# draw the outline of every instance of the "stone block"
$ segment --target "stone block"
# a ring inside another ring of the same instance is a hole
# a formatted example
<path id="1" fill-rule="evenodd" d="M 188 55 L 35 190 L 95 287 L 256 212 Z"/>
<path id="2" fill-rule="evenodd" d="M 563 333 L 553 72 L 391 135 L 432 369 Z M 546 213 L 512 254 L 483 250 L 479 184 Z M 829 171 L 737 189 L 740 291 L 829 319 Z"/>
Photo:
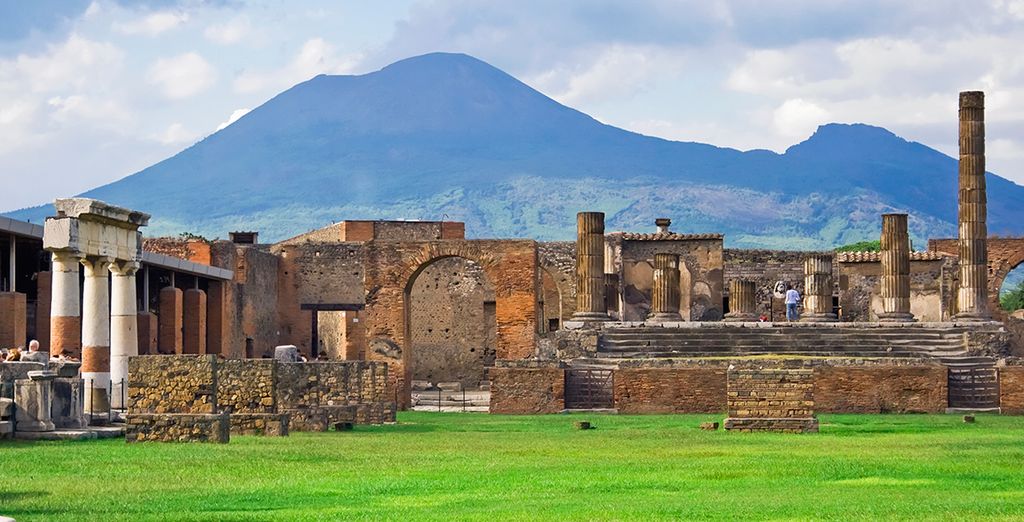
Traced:
<path id="1" fill-rule="evenodd" d="M 126 419 L 125 430 L 125 440 L 130 443 L 135 442 L 153 441 L 160 442 L 200 442 L 227 443 L 230 439 L 230 419 L 228 414 L 182 414 L 160 413 L 158 414 L 129 414 Z"/>
<path id="2" fill-rule="evenodd" d="M 167 355 L 165 356 L 135 356 L 129 358 L 128 371 L 128 410 L 130 414 L 159 414 L 163 413 L 186 414 L 211 414 L 217 412 L 217 361 L 214 355 Z"/>
<path id="3" fill-rule="evenodd" d="M 756 418 L 735 418 L 731 417 L 725 419 L 724 428 L 729 431 L 750 432 L 773 432 L 798 433 L 819 432 L 818 419 L 812 417 L 804 418 L 772 418 L 768 417 Z"/>
<path id="4" fill-rule="evenodd" d="M 15 413 L 15 420 L 17 431 L 41 432 L 54 430 L 54 424 L 51 417 L 52 383 L 54 376 L 51 372 L 30 372 L 29 379 L 16 380 L 14 401 L 16 406 Z"/>
<path id="5" fill-rule="evenodd" d="M 14 403 L 13 399 L 6 398 L 0 397 L 0 419 L 6 419 L 13 415 L 13 407 Z"/>
<path id="6" fill-rule="evenodd" d="M 275 347 L 274 354 L 274 359 L 283 362 L 300 362 L 301 358 L 297 347 L 293 345 L 284 345 Z"/>
<path id="7" fill-rule="evenodd" d="M 84 409 L 84 381 L 76 377 L 59 377 L 53 380 L 51 411 L 52 419 L 56 429 L 76 429 L 85 428 L 88 424 Z"/>

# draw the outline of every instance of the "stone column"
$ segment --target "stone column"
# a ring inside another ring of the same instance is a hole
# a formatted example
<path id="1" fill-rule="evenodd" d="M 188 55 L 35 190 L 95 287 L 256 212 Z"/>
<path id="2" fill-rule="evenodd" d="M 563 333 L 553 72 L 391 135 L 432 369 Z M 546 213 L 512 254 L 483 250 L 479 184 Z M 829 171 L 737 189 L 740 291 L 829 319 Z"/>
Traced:
<path id="1" fill-rule="evenodd" d="M 65 351 L 76 357 L 81 357 L 81 328 L 79 279 L 81 254 L 71 251 L 53 251 L 52 256 L 50 313 L 50 354 L 57 357 Z"/>
<path id="2" fill-rule="evenodd" d="M 605 252 L 604 237 L 604 212 L 580 212 L 577 217 L 578 225 L 577 250 L 577 289 L 576 293 L 577 307 L 572 319 L 576 321 L 608 321 L 605 294 L 604 256 Z"/>
<path id="3" fill-rule="evenodd" d="M 126 407 L 122 399 L 128 393 L 125 388 L 128 377 L 128 358 L 138 355 L 138 326 L 136 291 L 136 276 L 140 263 L 132 261 L 119 261 L 110 265 L 110 271 L 112 276 L 111 291 L 110 347 L 110 372 L 112 384 L 111 407 L 121 409 Z"/>
<path id="4" fill-rule="evenodd" d="M 804 312 L 800 320 L 806 322 L 829 322 L 837 320 L 837 316 L 833 312 L 833 255 L 813 255 L 806 258 L 804 266 L 805 278 Z"/>
<path id="5" fill-rule="evenodd" d="M 907 214 L 884 214 L 881 239 L 881 282 L 880 289 L 883 311 L 879 316 L 879 322 L 909 322 L 915 320 L 910 311 L 910 244 L 907 225 Z"/>
<path id="6" fill-rule="evenodd" d="M 724 321 L 735 322 L 741 322 L 758 321 L 758 316 L 756 310 L 756 286 L 754 281 L 734 279 L 730 281 L 729 290 L 730 288 L 729 298 L 730 312 L 724 316 Z"/>
<path id="7" fill-rule="evenodd" d="M 991 318 L 988 308 L 988 293 L 987 218 L 987 207 L 985 165 L 984 93 L 978 91 L 960 92 L 959 109 L 960 131 L 959 189 L 958 193 L 959 209 L 958 217 L 959 231 L 958 241 L 960 285 L 957 298 L 958 313 L 954 319 L 961 321 L 987 320 Z"/>
<path id="8" fill-rule="evenodd" d="M 675 254 L 659 253 L 654 256 L 652 304 L 650 321 L 657 322 L 683 321 L 680 312 L 680 287 L 679 256 Z"/>
<path id="9" fill-rule="evenodd" d="M 108 285 L 110 258 L 89 256 L 81 261 L 85 269 L 82 309 L 82 377 L 85 382 L 85 409 L 90 415 L 108 414 L 110 406 L 110 305 Z"/>

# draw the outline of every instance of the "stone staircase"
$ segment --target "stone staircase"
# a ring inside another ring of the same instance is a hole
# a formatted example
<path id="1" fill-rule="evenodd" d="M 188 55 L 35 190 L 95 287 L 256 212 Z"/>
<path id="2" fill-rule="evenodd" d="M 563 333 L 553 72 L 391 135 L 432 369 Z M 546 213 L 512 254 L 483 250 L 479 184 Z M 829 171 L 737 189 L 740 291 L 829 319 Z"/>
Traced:
<path id="1" fill-rule="evenodd" d="M 948 368 L 948 412 L 998 412 L 1000 405 L 998 372 L 995 359 L 991 357 L 977 356 L 955 356 L 939 358 Z"/>
<path id="2" fill-rule="evenodd" d="M 965 354 L 964 329 L 956 326 L 933 327 L 890 327 L 882 326 L 862 328 L 800 325 L 796 326 L 690 328 L 615 328 L 606 330 L 600 335 L 596 357 L 601 359 L 767 355 L 838 356 L 847 357 L 919 357 L 923 355 L 938 357 L 953 357 Z"/>

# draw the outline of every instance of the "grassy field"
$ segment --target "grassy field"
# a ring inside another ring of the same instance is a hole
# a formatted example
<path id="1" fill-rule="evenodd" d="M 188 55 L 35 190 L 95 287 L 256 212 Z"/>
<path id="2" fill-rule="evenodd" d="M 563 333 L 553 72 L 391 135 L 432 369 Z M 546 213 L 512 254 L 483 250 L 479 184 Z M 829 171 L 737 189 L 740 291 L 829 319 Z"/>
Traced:
<path id="1" fill-rule="evenodd" d="M 1024 519 L 1024 417 L 979 416 L 976 425 L 963 424 L 959 416 L 822 415 L 820 434 L 797 435 L 703 432 L 696 428 L 703 420 L 721 420 L 721 415 L 638 416 L 590 415 L 522 417 L 408 412 L 399 415 L 399 424 L 340 433 L 295 434 L 287 438 L 234 437 L 229 445 L 145 443 L 130 446 L 119 440 L 60 443 L 0 442 L 0 513 L 19 520 L 206 520 L 481 519 L 492 520 L 555 519 L 961 519 Z M 573 431 L 572 421 L 586 418 L 598 427 L 591 431 Z"/>

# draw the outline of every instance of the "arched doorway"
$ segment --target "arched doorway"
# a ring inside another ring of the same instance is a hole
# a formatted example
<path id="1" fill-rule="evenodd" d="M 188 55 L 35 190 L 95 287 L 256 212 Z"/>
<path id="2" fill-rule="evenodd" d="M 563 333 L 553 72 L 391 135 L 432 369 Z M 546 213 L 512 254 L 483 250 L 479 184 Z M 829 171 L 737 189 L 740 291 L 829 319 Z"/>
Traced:
<path id="1" fill-rule="evenodd" d="M 494 365 L 496 349 L 497 327 L 494 289 L 479 263 L 460 257 L 442 257 L 426 264 L 412 277 L 406 291 L 407 358 L 409 376 L 414 388 L 433 388 L 443 384 L 446 388 L 455 383 L 468 390 L 477 390 L 487 382 L 487 368 Z"/>
<path id="2" fill-rule="evenodd" d="M 1012 268 L 1003 279 L 999 289 L 999 298 L 1000 308 L 1006 312 L 1012 312 L 1020 309 L 1024 309 L 1024 262 Z"/>

